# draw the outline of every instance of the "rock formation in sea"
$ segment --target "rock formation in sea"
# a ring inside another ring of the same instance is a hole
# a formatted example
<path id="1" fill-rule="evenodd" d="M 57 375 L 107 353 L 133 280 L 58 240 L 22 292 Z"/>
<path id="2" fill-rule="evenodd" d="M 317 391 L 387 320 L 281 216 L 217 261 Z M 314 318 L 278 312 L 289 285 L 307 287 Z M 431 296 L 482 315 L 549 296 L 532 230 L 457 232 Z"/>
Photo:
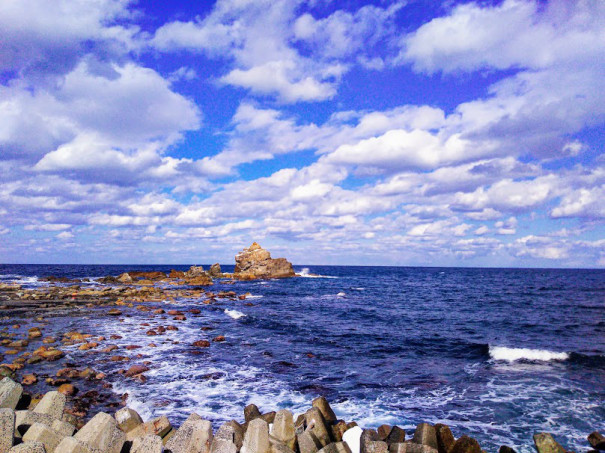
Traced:
<path id="1" fill-rule="evenodd" d="M 270 252 L 264 249 L 255 241 L 252 245 L 236 255 L 235 260 L 236 264 L 233 276 L 234 279 L 241 280 L 247 280 L 277 278 L 283 278 L 294 277 L 295 273 L 291 263 L 284 258 L 271 258 Z"/>

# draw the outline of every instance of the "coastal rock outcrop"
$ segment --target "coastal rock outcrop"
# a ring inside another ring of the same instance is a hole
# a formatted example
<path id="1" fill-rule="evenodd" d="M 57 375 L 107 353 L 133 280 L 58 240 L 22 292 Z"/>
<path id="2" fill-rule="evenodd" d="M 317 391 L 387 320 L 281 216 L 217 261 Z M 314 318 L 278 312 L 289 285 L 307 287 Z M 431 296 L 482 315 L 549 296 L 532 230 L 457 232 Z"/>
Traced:
<path id="1" fill-rule="evenodd" d="M 295 273 L 291 263 L 284 258 L 271 258 L 270 252 L 262 248 L 258 243 L 254 242 L 252 245 L 236 255 L 235 260 L 236 264 L 233 277 L 238 280 L 247 280 L 294 277 Z"/>

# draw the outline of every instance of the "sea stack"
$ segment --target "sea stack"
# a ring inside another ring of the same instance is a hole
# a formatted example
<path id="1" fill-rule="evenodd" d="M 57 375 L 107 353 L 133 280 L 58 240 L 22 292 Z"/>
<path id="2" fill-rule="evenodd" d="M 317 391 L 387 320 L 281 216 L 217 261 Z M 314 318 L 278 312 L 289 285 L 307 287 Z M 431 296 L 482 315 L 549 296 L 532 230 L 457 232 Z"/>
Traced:
<path id="1" fill-rule="evenodd" d="M 283 278 L 294 277 L 295 273 L 291 263 L 284 258 L 271 258 L 270 252 L 262 248 L 256 241 L 251 246 L 238 253 L 235 257 L 236 266 L 234 271 L 233 278 L 240 280 L 268 279 L 275 278 Z"/>

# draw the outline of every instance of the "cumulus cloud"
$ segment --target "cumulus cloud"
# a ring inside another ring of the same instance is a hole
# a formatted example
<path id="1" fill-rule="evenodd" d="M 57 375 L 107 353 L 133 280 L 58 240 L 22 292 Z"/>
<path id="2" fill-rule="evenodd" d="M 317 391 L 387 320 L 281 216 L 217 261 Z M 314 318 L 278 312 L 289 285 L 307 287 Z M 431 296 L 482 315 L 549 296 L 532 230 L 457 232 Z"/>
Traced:
<path id="1" fill-rule="evenodd" d="M 134 35 L 138 32 L 138 27 L 131 25 L 125 25 L 125 20 L 132 16 L 129 6 L 130 0 L 100 0 L 93 2 L 66 0 L 53 1 L 51 6 L 47 0 L 5 0 L 0 5 L 0 71 L 13 71 L 22 72 L 35 76 L 45 72 L 62 73 L 71 69 L 78 61 L 83 52 L 97 46 L 99 53 L 113 53 L 118 54 L 135 47 Z"/>
<path id="2" fill-rule="evenodd" d="M 487 68 L 504 69 L 515 67 L 538 69 L 550 67 L 556 64 L 592 64 L 595 58 L 602 54 L 605 41 L 602 31 L 602 22 L 605 17 L 605 7 L 602 3 L 588 0 L 555 0 L 543 5 L 533 0 L 506 0 L 499 5 L 483 7 L 475 3 L 468 3 L 457 6 L 445 17 L 435 18 L 404 38 L 401 59 L 412 62 L 416 70 L 430 72 L 441 71 L 450 72 L 459 70 L 466 71 Z"/>
<path id="3" fill-rule="evenodd" d="M 334 98 L 340 78 L 348 69 L 345 59 L 355 53 L 359 54 L 358 62 L 368 65 L 380 66 L 381 59 L 371 59 L 365 56 L 371 45 L 375 45 L 392 30 L 392 21 L 397 11 L 402 8 L 402 3 L 398 2 L 387 8 L 371 6 L 362 7 L 354 13 L 337 10 L 326 18 L 317 19 L 309 12 L 299 15 L 299 9 L 306 5 L 301 0 L 291 1 L 250 1 L 218 0 L 208 16 L 191 21 L 176 21 L 165 24 L 157 30 L 148 45 L 163 52 L 178 50 L 204 53 L 213 58 L 229 59 L 233 68 L 219 79 L 223 83 L 247 89 L 253 94 L 263 96 L 273 96 L 286 103 L 318 101 Z M 307 49 L 298 49 L 301 45 Z"/>

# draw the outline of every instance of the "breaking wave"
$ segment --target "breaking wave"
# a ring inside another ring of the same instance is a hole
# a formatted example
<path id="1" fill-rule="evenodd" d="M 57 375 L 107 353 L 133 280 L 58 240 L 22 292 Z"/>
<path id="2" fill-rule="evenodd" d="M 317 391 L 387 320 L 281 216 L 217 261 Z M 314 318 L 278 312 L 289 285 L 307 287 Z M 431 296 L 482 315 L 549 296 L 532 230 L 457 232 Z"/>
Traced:
<path id="1" fill-rule="evenodd" d="M 545 350 L 522 348 L 511 348 L 499 346 L 493 346 L 489 345 L 489 354 L 492 359 L 500 361 L 514 362 L 519 360 L 536 361 L 564 361 L 569 359 L 570 355 L 565 352 L 556 352 Z"/>

